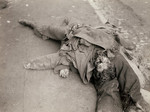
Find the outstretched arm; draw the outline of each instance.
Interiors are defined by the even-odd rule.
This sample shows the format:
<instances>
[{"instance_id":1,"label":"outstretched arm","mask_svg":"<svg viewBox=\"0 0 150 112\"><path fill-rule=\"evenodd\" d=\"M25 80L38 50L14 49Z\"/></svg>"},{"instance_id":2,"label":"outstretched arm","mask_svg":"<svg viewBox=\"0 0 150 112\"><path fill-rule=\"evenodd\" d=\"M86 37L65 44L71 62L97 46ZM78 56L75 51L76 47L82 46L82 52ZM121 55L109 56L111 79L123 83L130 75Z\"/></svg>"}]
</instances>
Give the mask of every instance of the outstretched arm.
<instances>
[{"instance_id":1,"label":"outstretched arm","mask_svg":"<svg viewBox=\"0 0 150 112\"><path fill-rule=\"evenodd\" d=\"M29 61L28 63L24 64L24 66L26 69L37 70L38 70L53 69L57 66L60 60L60 57L58 53L52 53L54 54L44 55L46 56L41 56Z\"/></svg>"},{"instance_id":2,"label":"outstretched arm","mask_svg":"<svg viewBox=\"0 0 150 112\"><path fill-rule=\"evenodd\" d=\"M66 78L69 76L69 66L63 65L59 65L61 64L60 62L61 56L60 58L59 53L54 53L52 54L51 54L39 57L32 60L25 64L24 63L24 67L27 69L34 70L43 70L50 69L54 69L54 73L58 73L61 77Z\"/></svg>"}]
</instances>

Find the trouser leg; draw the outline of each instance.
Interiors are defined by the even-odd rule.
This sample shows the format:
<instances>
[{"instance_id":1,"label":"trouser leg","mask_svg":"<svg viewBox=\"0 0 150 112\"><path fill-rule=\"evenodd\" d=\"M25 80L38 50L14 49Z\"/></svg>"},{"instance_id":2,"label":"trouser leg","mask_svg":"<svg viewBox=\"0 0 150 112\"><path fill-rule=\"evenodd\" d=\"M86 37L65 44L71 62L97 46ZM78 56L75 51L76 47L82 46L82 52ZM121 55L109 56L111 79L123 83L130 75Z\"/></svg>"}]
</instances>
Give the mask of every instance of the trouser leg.
<instances>
[{"instance_id":1,"label":"trouser leg","mask_svg":"<svg viewBox=\"0 0 150 112\"><path fill-rule=\"evenodd\" d=\"M68 28L69 29L67 25L60 25L62 24L58 25L46 25L48 26L44 25L41 25L32 21L24 20L19 20L19 23L24 26L28 27L32 29L35 35L45 40L47 39L51 39L55 40L60 41L64 40L65 37L67 32L68 32Z\"/></svg>"},{"instance_id":2,"label":"trouser leg","mask_svg":"<svg viewBox=\"0 0 150 112\"><path fill-rule=\"evenodd\" d=\"M121 96L125 95L127 96L127 100L129 99L129 101L128 100L127 103L124 103L124 109L126 109L131 106L128 103L128 102L134 102L130 104L132 104L136 106L136 107L140 109L144 112L149 112L150 108L150 107L146 101L144 100L142 95L141 94L140 90L141 88L139 80L136 74L127 61L121 54L118 54L115 59L114 61L116 70L116 76L118 80L119 84L121 97L124 98Z\"/></svg>"},{"instance_id":3,"label":"trouser leg","mask_svg":"<svg viewBox=\"0 0 150 112\"><path fill-rule=\"evenodd\" d=\"M114 60L113 59L114 63L116 72L116 76L118 80L120 89L120 92L123 94L127 94L132 98L134 102L137 102L140 98L141 100L142 96L140 92L140 87L141 89L140 85L139 80L137 76L129 64L124 57L120 54L118 54Z\"/></svg>"},{"instance_id":4,"label":"trouser leg","mask_svg":"<svg viewBox=\"0 0 150 112\"><path fill-rule=\"evenodd\" d=\"M98 94L97 99L96 112L122 112L123 110L122 111L122 106L119 92L118 87L119 84L118 83L117 79L113 79L112 81L107 82L101 87L98 89L97 87L97 96Z\"/></svg>"}]
</instances>

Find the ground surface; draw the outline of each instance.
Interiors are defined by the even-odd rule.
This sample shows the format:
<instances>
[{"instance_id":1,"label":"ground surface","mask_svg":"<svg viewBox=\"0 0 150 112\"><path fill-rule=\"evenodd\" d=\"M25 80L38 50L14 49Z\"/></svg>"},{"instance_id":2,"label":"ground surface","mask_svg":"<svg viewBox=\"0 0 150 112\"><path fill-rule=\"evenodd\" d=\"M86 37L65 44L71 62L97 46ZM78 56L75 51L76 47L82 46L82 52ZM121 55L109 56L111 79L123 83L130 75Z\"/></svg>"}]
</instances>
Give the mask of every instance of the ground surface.
<instances>
[{"instance_id":1,"label":"ground surface","mask_svg":"<svg viewBox=\"0 0 150 112\"><path fill-rule=\"evenodd\" d=\"M34 36L30 30L19 25L17 21L23 18L27 19L34 20L42 24L51 24L50 18L54 18L56 16L70 16L75 17L89 24L94 25L99 25L99 20L95 13L93 9L86 0L10 0L10 5L7 9L0 10L0 112L77 112L94 112L96 100L96 94L94 89L92 85L84 85L77 74L72 74L66 79L61 79L58 75L54 75L52 71L28 71L23 68L23 63L30 59L34 58L38 56L44 55L55 52L59 49L59 44L56 42L51 40L49 41L44 41ZM120 2L119 0L99 0L98 4L101 12L107 17L109 18L112 23L122 26L126 31L127 29L126 37L139 44L140 49L142 45L148 45L149 40L149 20L150 16L148 15L150 4L148 0L137 0L128 0ZM149 56L149 48L146 46L145 53L146 60ZM128 37L129 34L133 36ZM120 18L117 21L116 18Z\"/></svg>"},{"instance_id":2,"label":"ground surface","mask_svg":"<svg viewBox=\"0 0 150 112\"><path fill-rule=\"evenodd\" d=\"M55 52L59 49L59 44L54 41L44 41L36 37L30 30L19 25L17 21L21 18L29 19L34 20L42 24L51 24L50 18L57 16L70 16L75 17L93 25L99 24L96 14L94 12L93 8L89 5L87 1L77 0L17 0L13 0L10 4L9 8L1 10L0 15L0 112L78 112L94 112L96 100L96 95L95 90L92 85L84 85L77 74L72 74L66 79L61 79L58 75L54 75L52 71L28 71L23 68L23 63L30 59L34 58L38 56L44 55Z\"/></svg>"}]
</instances>

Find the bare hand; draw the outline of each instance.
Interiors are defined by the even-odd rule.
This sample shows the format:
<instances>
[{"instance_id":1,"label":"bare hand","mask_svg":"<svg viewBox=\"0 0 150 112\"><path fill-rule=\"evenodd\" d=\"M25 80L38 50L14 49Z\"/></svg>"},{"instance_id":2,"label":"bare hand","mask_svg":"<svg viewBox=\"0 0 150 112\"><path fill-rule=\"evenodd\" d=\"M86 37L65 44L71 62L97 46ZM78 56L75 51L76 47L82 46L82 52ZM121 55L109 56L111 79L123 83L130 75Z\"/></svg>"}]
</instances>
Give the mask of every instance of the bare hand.
<instances>
[{"instance_id":1,"label":"bare hand","mask_svg":"<svg viewBox=\"0 0 150 112\"><path fill-rule=\"evenodd\" d=\"M62 69L61 71L60 69L60 74L59 75L64 78L67 78L69 75L69 69Z\"/></svg>"}]
</instances>

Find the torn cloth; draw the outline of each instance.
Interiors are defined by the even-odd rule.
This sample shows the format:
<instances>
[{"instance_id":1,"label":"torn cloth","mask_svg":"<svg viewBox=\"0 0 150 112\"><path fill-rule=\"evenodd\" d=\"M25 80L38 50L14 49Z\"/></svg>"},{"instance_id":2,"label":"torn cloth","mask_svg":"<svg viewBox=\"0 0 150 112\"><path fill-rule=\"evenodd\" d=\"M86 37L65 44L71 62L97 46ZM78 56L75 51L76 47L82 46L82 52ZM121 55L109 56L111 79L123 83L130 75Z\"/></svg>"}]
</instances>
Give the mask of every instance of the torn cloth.
<instances>
[{"instance_id":1,"label":"torn cloth","mask_svg":"<svg viewBox=\"0 0 150 112\"><path fill-rule=\"evenodd\" d=\"M71 62L78 71L82 80L85 84L89 82L92 75L92 73L91 73L94 68L94 67L90 61L93 56L94 49L95 47L91 44L82 40L83 39L78 38L74 37L76 38L70 39L68 43L63 45L60 50L60 54L61 56L65 56L69 62Z\"/></svg>"}]
</instances>

